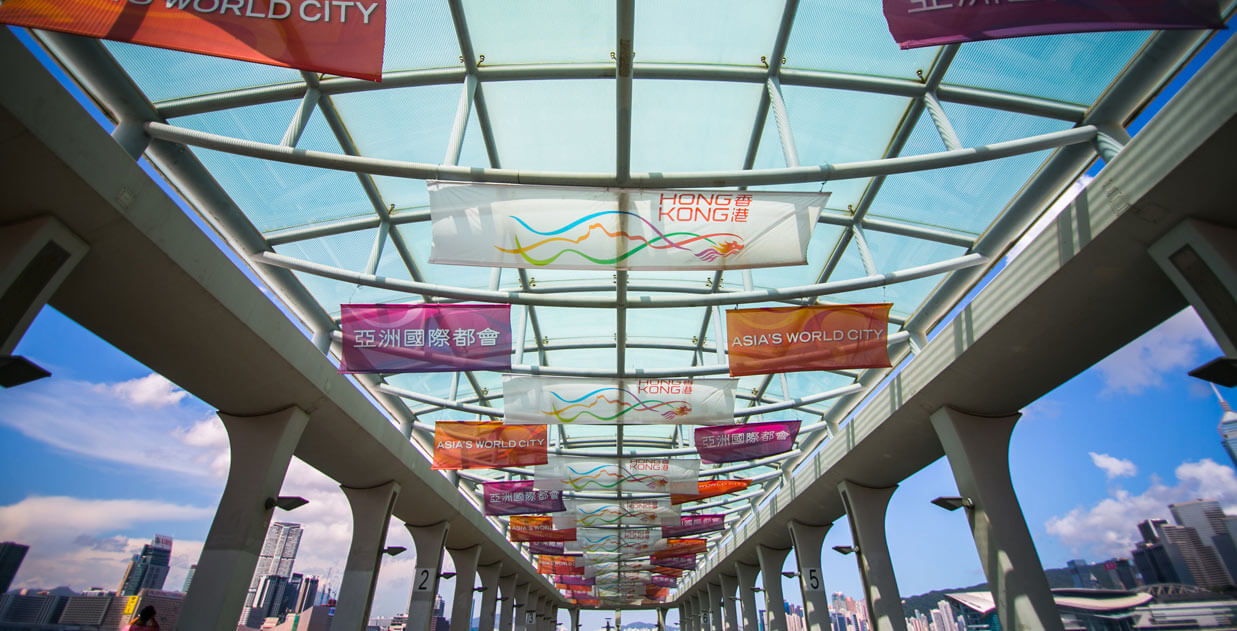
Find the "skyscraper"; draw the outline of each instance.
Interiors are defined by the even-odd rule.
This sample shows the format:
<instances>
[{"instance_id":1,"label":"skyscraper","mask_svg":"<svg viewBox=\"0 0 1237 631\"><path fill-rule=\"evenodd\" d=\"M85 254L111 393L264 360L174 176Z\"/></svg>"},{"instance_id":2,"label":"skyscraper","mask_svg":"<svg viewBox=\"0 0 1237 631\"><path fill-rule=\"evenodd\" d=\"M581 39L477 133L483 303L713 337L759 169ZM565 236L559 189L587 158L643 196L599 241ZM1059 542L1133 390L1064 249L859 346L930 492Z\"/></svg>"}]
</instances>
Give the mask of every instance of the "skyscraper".
<instances>
[{"instance_id":1,"label":"skyscraper","mask_svg":"<svg viewBox=\"0 0 1237 631\"><path fill-rule=\"evenodd\" d=\"M134 555L124 575L117 591L119 596L129 596L136 595L144 588L161 590L169 570L173 541L172 537L156 534L150 544L144 545L140 554Z\"/></svg>"},{"instance_id":2,"label":"skyscraper","mask_svg":"<svg viewBox=\"0 0 1237 631\"><path fill-rule=\"evenodd\" d=\"M1203 545L1214 550L1231 578L1237 578L1237 540L1228 523L1233 520L1227 516L1216 500L1200 499L1169 505L1170 510L1179 525L1192 528L1197 532Z\"/></svg>"},{"instance_id":3,"label":"skyscraper","mask_svg":"<svg viewBox=\"0 0 1237 631\"><path fill-rule=\"evenodd\" d=\"M240 623L255 627L261 624L266 612L258 605L259 587L266 576L277 576L286 579L290 577L302 534L301 524L277 522L270 526L263 544L245 601Z\"/></svg>"},{"instance_id":4,"label":"skyscraper","mask_svg":"<svg viewBox=\"0 0 1237 631\"><path fill-rule=\"evenodd\" d=\"M0 595L8 591L29 547L22 544L11 542L2 542L0 546Z\"/></svg>"},{"instance_id":5,"label":"skyscraper","mask_svg":"<svg viewBox=\"0 0 1237 631\"><path fill-rule=\"evenodd\" d=\"M1212 385L1212 389L1220 403L1223 413L1218 429L1222 442L1234 465L1237 466L1237 414L1222 397L1214 385Z\"/></svg>"}]
</instances>

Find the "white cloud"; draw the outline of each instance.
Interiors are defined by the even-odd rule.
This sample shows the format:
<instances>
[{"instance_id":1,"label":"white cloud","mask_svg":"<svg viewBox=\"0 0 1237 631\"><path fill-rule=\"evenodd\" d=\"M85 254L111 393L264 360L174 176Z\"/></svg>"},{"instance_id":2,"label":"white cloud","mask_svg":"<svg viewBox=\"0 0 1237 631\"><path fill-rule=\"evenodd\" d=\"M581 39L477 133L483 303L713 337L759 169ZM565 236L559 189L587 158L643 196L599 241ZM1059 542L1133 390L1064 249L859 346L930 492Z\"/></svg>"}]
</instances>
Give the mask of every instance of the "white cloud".
<instances>
[{"instance_id":1,"label":"white cloud","mask_svg":"<svg viewBox=\"0 0 1237 631\"><path fill-rule=\"evenodd\" d=\"M96 384L95 389L107 392L134 405L159 408L177 404L186 397L187 393L160 375L152 373L144 377L113 384Z\"/></svg>"},{"instance_id":2,"label":"white cloud","mask_svg":"<svg viewBox=\"0 0 1237 631\"><path fill-rule=\"evenodd\" d=\"M1104 471L1109 479L1134 476L1137 472L1137 468L1132 461L1125 459L1121 459L1105 454L1101 454L1094 452L1089 452L1089 455L1094 465Z\"/></svg>"},{"instance_id":3,"label":"white cloud","mask_svg":"<svg viewBox=\"0 0 1237 631\"><path fill-rule=\"evenodd\" d=\"M1214 340L1197 314L1191 307L1174 316L1100 362L1096 367L1104 383L1102 394L1141 394L1144 390L1162 385L1164 374L1181 372L1195 367L1203 362L1203 350L1216 348Z\"/></svg>"},{"instance_id":4,"label":"white cloud","mask_svg":"<svg viewBox=\"0 0 1237 631\"><path fill-rule=\"evenodd\" d=\"M1137 523L1147 519L1171 519L1168 504L1202 498L1218 500L1229 512L1237 507L1237 475L1232 468L1207 459L1194 462L1184 462L1175 469L1176 484L1171 486L1154 477L1146 490L1136 495L1120 488L1114 488L1109 496L1089 508L1077 507L1063 516L1053 516L1045 524L1047 533L1055 536L1076 553L1086 552L1098 558L1127 557L1137 539Z\"/></svg>"}]
</instances>

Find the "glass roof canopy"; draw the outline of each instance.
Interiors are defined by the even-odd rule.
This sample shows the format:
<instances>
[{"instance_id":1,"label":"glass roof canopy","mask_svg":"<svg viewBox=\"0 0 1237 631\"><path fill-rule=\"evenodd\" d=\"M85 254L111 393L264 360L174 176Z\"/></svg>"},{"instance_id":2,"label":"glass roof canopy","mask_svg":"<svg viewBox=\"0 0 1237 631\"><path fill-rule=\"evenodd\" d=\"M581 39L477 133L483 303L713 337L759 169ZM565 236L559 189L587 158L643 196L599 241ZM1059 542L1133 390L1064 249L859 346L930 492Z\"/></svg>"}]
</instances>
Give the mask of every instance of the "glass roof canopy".
<instances>
[{"instance_id":1,"label":"glass roof canopy","mask_svg":"<svg viewBox=\"0 0 1237 631\"><path fill-rule=\"evenodd\" d=\"M698 376L727 374L725 344L717 340L722 307L891 301L890 350L894 365L910 361L936 325L998 261L1008 248L1097 157L1120 146L1124 126L1199 44L1144 31L1036 37L899 51L876 3L747 0L611 3L547 0L530 5L450 0L389 3L384 82L375 83L111 42L92 52L62 35L40 34L40 39L114 119L162 120L144 127L155 139L188 145L195 161L152 161L193 208L243 257L326 353L337 354L341 303L472 301L512 303L517 343L514 374ZM832 193L815 226L805 266L721 272L649 272L486 269L431 264L427 179L645 188L742 188ZM755 480L750 490L684 506L741 519L792 468L830 436L889 372L888 368L743 377L737 421L800 419L804 424L796 451L762 460L701 469L702 477ZM501 416L502 375L479 372L357 377L389 415L428 454L434 422ZM565 454L694 454L690 426L553 426L551 448ZM122 70L150 104L122 103L99 75L109 67ZM523 477L528 469L460 471L465 482ZM1155 61L1157 48L1175 51L1168 64ZM132 116L148 104L153 117Z\"/></svg>"}]
</instances>

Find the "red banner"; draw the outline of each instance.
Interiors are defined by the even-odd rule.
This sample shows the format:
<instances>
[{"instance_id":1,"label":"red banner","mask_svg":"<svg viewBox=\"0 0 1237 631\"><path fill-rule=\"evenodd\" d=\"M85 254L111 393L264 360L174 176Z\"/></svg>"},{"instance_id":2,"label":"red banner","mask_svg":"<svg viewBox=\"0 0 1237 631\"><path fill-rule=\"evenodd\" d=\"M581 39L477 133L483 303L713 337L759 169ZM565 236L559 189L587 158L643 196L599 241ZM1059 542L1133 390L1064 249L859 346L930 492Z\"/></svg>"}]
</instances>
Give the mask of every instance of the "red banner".
<instances>
[{"instance_id":1,"label":"red banner","mask_svg":"<svg viewBox=\"0 0 1237 631\"><path fill-rule=\"evenodd\" d=\"M566 510L562 497L561 491L536 491L531 480L503 481L482 483L484 515L517 515L561 512Z\"/></svg>"},{"instance_id":2,"label":"red banner","mask_svg":"<svg viewBox=\"0 0 1237 631\"><path fill-rule=\"evenodd\" d=\"M702 462L712 464L756 459L787 452L793 449L795 441L801 422L797 421L777 421L724 426L700 427L695 430L694 441Z\"/></svg>"},{"instance_id":3,"label":"red banner","mask_svg":"<svg viewBox=\"0 0 1237 631\"><path fill-rule=\"evenodd\" d=\"M668 568L672 568L679 573L671 576L679 576L685 570L694 570L697 566L695 554L685 554L654 559L658 566L657 573L666 574L663 569Z\"/></svg>"},{"instance_id":4,"label":"red banner","mask_svg":"<svg viewBox=\"0 0 1237 631\"><path fill-rule=\"evenodd\" d=\"M561 592L583 593L587 593L591 594L594 588L592 586L558 583L554 584Z\"/></svg>"},{"instance_id":5,"label":"red banner","mask_svg":"<svg viewBox=\"0 0 1237 631\"><path fill-rule=\"evenodd\" d=\"M504 426L501 422L456 422L438 421L435 426L434 458L432 470L449 470L502 467L544 464L548 461L547 450L547 434L545 425Z\"/></svg>"},{"instance_id":6,"label":"red banner","mask_svg":"<svg viewBox=\"0 0 1237 631\"><path fill-rule=\"evenodd\" d=\"M671 505L676 505L696 501L707 498L733 493L747 489L750 484L750 480L707 480L698 482L698 494L671 494Z\"/></svg>"},{"instance_id":7,"label":"red banner","mask_svg":"<svg viewBox=\"0 0 1237 631\"><path fill-rule=\"evenodd\" d=\"M658 575L677 578L682 576L685 570L666 566L657 566L652 571L653 573Z\"/></svg>"},{"instance_id":8,"label":"red banner","mask_svg":"<svg viewBox=\"0 0 1237 631\"><path fill-rule=\"evenodd\" d=\"M884 367L891 366L887 348L888 314L892 304L876 304L780 307L728 310L726 319L730 376L738 376L787 372Z\"/></svg>"},{"instance_id":9,"label":"red banner","mask_svg":"<svg viewBox=\"0 0 1237 631\"><path fill-rule=\"evenodd\" d=\"M340 306L343 341L340 373L377 373L452 372L462 370L507 370L511 367L512 342L509 305L487 304L345 304Z\"/></svg>"},{"instance_id":10,"label":"red banner","mask_svg":"<svg viewBox=\"0 0 1237 631\"><path fill-rule=\"evenodd\" d=\"M1011 0L977 3L971 0L883 0L884 12L891 34L902 49L962 42L1035 35L1104 31L1158 29L1224 28L1217 1L1213 0Z\"/></svg>"},{"instance_id":11,"label":"red banner","mask_svg":"<svg viewBox=\"0 0 1237 631\"><path fill-rule=\"evenodd\" d=\"M577 566L575 562L577 557L557 555L539 555L537 558L538 573L544 575L583 575L585 570L582 566Z\"/></svg>"},{"instance_id":12,"label":"red banner","mask_svg":"<svg viewBox=\"0 0 1237 631\"><path fill-rule=\"evenodd\" d=\"M672 557L705 553L707 548L707 540L702 538L675 538L667 540L667 547L652 554L652 558L654 563L661 559Z\"/></svg>"},{"instance_id":13,"label":"red banner","mask_svg":"<svg viewBox=\"0 0 1237 631\"><path fill-rule=\"evenodd\" d=\"M332 1L324 0L13 0L0 3L0 22L15 25L133 43L273 65L361 78L377 81L381 79L386 17L385 0Z\"/></svg>"},{"instance_id":14,"label":"red banner","mask_svg":"<svg viewBox=\"0 0 1237 631\"><path fill-rule=\"evenodd\" d=\"M716 515L695 515L681 516L679 526L661 526L662 537L667 539L724 530L725 515L718 514Z\"/></svg>"},{"instance_id":15,"label":"red banner","mask_svg":"<svg viewBox=\"0 0 1237 631\"><path fill-rule=\"evenodd\" d=\"M552 518L547 516L511 516L508 526L508 537L511 542L556 542L575 541L577 535L575 529L569 529L557 530L553 528Z\"/></svg>"}]
</instances>

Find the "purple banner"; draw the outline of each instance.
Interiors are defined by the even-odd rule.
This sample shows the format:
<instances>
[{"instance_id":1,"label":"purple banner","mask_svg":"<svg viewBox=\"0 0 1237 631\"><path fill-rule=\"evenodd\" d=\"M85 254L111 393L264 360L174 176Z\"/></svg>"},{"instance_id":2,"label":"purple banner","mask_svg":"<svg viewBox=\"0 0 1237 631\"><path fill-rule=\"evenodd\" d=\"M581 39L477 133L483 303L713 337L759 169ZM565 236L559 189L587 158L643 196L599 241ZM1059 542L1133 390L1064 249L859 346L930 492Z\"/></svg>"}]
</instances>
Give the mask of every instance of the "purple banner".
<instances>
[{"instance_id":1,"label":"purple banner","mask_svg":"<svg viewBox=\"0 0 1237 631\"><path fill-rule=\"evenodd\" d=\"M725 515L717 515L693 515L680 517L680 526L662 526L662 538L680 537L723 530Z\"/></svg>"},{"instance_id":2,"label":"purple banner","mask_svg":"<svg viewBox=\"0 0 1237 631\"><path fill-rule=\"evenodd\" d=\"M724 463L755 459L786 452L792 450L800 425L800 421L777 421L771 422L726 426L703 427L695 429L695 444L703 463Z\"/></svg>"},{"instance_id":3,"label":"purple banner","mask_svg":"<svg viewBox=\"0 0 1237 631\"><path fill-rule=\"evenodd\" d=\"M529 543L529 552L532 554L564 555L565 549L565 542L543 542L535 541Z\"/></svg>"},{"instance_id":4,"label":"purple banner","mask_svg":"<svg viewBox=\"0 0 1237 631\"><path fill-rule=\"evenodd\" d=\"M471 370L510 370L511 347L510 305L470 304L438 305L341 304L341 326L343 334L343 349L340 373L393 373Z\"/></svg>"},{"instance_id":5,"label":"purple banner","mask_svg":"<svg viewBox=\"0 0 1237 631\"><path fill-rule=\"evenodd\" d=\"M652 578L652 585L660 587L666 587L673 588L677 586L677 579L668 576L654 575Z\"/></svg>"},{"instance_id":6,"label":"purple banner","mask_svg":"<svg viewBox=\"0 0 1237 631\"><path fill-rule=\"evenodd\" d=\"M534 490L532 479L521 481L493 482L482 483L484 514L488 516L505 515L517 515L561 512L566 510L560 491Z\"/></svg>"},{"instance_id":7,"label":"purple banner","mask_svg":"<svg viewBox=\"0 0 1237 631\"><path fill-rule=\"evenodd\" d=\"M571 585L590 586L595 585L596 578L591 577L564 575L554 575L554 582L566 585Z\"/></svg>"},{"instance_id":8,"label":"purple banner","mask_svg":"<svg viewBox=\"0 0 1237 631\"><path fill-rule=\"evenodd\" d=\"M693 570L697 568L696 557L693 553L689 555L673 556L656 559L654 563L659 566L684 570Z\"/></svg>"},{"instance_id":9,"label":"purple banner","mask_svg":"<svg viewBox=\"0 0 1237 631\"><path fill-rule=\"evenodd\" d=\"M902 49L992 39L1036 35L1119 30L1225 28L1216 0L995 0L978 3L973 0L883 0L884 13L894 39Z\"/></svg>"}]
</instances>

